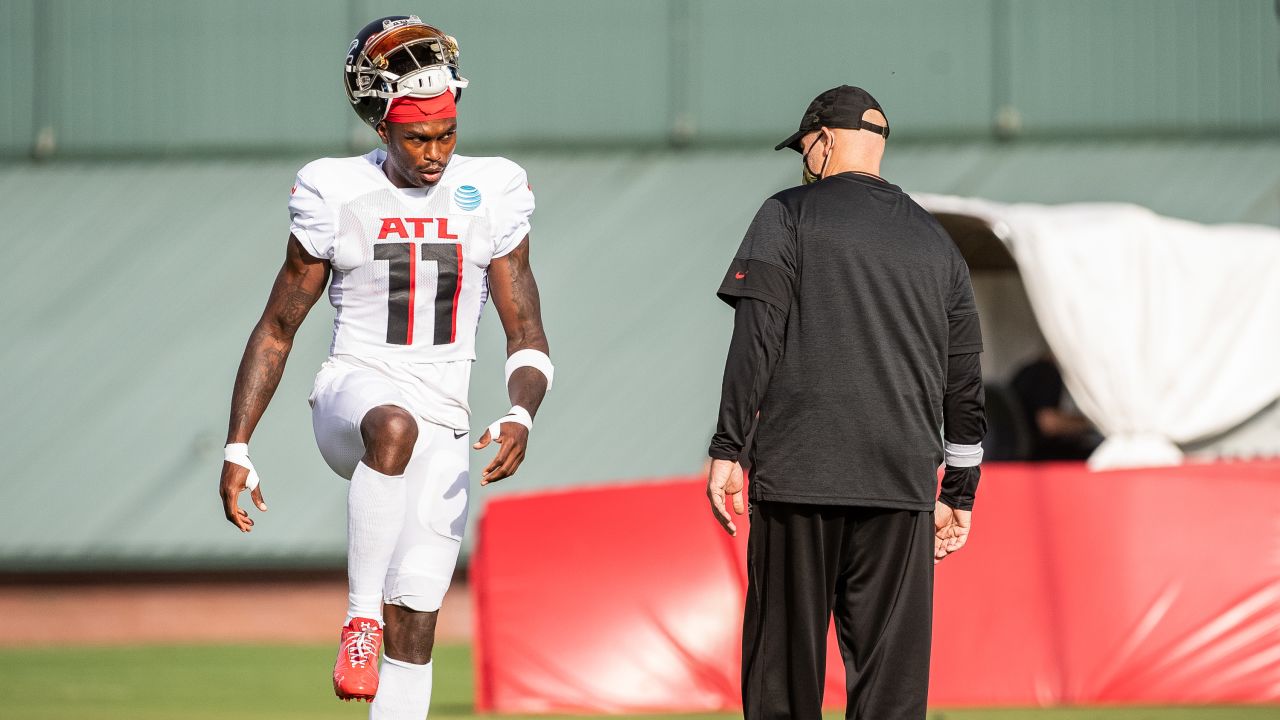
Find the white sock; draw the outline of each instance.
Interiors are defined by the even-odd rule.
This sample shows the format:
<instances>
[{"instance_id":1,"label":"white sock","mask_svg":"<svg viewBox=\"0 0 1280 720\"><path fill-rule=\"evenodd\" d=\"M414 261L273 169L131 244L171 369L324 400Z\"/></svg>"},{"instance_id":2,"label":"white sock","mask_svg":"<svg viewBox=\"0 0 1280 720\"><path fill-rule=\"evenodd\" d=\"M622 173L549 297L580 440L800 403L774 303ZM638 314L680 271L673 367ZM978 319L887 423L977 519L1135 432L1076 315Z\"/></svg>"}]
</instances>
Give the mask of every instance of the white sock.
<instances>
[{"instance_id":1,"label":"white sock","mask_svg":"<svg viewBox=\"0 0 1280 720\"><path fill-rule=\"evenodd\" d=\"M382 607L385 580L404 520L404 475L391 476L380 473L360 462L353 473L350 483L348 499L348 554L349 598L347 622L356 617L372 618L382 622Z\"/></svg>"},{"instance_id":2,"label":"white sock","mask_svg":"<svg viewBox=\"0 0 1280 720\"><path fill-rule=\"evenodd\" d=\"M432 663L417 665L384 656L380 671L379 687L370 711L370 720L425 720L429 710L432 688Z\"/></svg>"}]
</instances>

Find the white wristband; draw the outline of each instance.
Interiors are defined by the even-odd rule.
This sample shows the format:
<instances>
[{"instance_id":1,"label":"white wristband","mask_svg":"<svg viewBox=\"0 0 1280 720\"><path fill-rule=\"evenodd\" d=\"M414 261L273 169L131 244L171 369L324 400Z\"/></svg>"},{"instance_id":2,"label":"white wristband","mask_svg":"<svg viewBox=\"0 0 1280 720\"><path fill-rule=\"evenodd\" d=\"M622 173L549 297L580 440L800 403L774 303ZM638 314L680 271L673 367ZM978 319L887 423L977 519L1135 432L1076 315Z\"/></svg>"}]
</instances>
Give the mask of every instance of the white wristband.
<instances>
[{"instance_id":1,"label":"white wristband","mask_svg":"<svg viewBox=\"0 0 1280 720\"><path fill-rule=\"evenodd\" d=\"M531 431L533 426L533 421L529 412L523 407L516 405L511 408L508 414L497 420L487 427L492 440L498 440L501 433L501 425L504 423L516 423L524 426Z\"/></svg>"},{"instance_id":2,"label":"white wristband","mask_svg":"<svg viewBox=\"0 0 1280 720\"><path fill-rule=\"evenodd\" d=\"M521 367L532 367L540 371L547 379L547 390L549 391L553 383L554 367L548 355L538 350L525 348L518 350L507 359L505 366L505 377L508 384L513 373Z\"/></svg>"},{"instance_id":3,"label":"white wristband","mask_svg":"<svg viewBox=\"0 0 1280 720\"><path fill-rule=\"evenodd\" d=\"M957 444L944 441L945 464L951 467L960 468L980 466L983 456L983 447L979 444Z\"/></svg>"},{"instance_id":4,"label":"white wristband","mask_svg":"<svg viewBox=\"0 0 1280 720\"><path fill-rule=\"evenodd\" d=\"M260 479L255 469L248 456L248 445L245 443L232 443L225 446L224 451L224 460L243 467L247 468L249 472L246 485L248 490L252 491L258 487Z\"/></svg>"}]
</instances>

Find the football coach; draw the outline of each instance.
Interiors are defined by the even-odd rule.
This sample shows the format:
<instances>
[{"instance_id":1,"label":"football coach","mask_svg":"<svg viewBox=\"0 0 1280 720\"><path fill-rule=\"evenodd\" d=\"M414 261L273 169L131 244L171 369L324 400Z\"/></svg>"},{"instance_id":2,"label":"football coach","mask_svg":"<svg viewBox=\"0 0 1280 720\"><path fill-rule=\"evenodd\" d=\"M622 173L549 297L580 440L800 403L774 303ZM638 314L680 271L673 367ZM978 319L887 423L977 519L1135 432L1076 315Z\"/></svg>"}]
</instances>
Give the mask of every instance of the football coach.
<instances>
[{"instance_id":1,"label":"football coach","mask_svg":"<svg viewBox=\"0 0 1280 720\"><path fill-rule=\"evenodd\" d=\"M833 612L846 673L848 718L867 720L922 720L926 717L934 564L966 544L986 425L980 367L981 333L967 265L937 220L878 173L890 129L879 103L861 88L843 86L823 92L809 105L797 131L777 146L801 153L804 184L770 196L753 220L717 293L735 312L707 490L713 513L728 533L737 533L730 511L744 513L743 474L738 459L753 425L748 581L743 634L742 688L745 719L819 719L824 686L826 635ZM946 468L939 495L937 472L945 460Z\"/></svg>"}]
</instances>

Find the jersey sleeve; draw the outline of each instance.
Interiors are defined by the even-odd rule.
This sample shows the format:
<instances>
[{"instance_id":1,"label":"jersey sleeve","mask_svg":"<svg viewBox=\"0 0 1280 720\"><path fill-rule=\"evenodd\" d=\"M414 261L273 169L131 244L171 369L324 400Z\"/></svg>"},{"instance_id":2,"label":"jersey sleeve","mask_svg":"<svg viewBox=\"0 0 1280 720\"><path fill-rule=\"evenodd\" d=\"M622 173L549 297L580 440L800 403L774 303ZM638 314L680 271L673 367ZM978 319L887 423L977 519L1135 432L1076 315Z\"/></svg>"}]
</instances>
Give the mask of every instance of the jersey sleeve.
<instances>
[{"instance_id":1,"label":"jersey sleeve","mask_svg":"<svg viewBox=\"0 0 1280 720\"><path fill-rule=\"evenodd\" d=\"M332 211L304 169L298 175L291 193L289 204L291 234L296 237L307 252L318 259L332 260L336 229L336 220Z\"/></svg>"},{"instance_id":2,"label":"jersey sleeve","mask_svg":"<svg viewBox=\"0 0 1280 720\"><path fill-rule=\"evenodd\" d=\"M775 198L771 198L758 210L716 294L726 303L734 306L739 298L748 297L764 301L785 312L790 308L797 271L796 231L791 216L781 201Z\"/></svg>"},{"instance_id":3,"label":"jersey sleeve","mask_svg":"<svg viewBox=\"0 0 1280 720\"><path fill-rule=\"evenodd\" d=\"M525 171L517 166L516 171L506 184L497 211L493 231L494 258L501 257L509 253L517 247L529 233L531 228L531 217L535 207L535 200Z\"/></svg>"}]
</instances>

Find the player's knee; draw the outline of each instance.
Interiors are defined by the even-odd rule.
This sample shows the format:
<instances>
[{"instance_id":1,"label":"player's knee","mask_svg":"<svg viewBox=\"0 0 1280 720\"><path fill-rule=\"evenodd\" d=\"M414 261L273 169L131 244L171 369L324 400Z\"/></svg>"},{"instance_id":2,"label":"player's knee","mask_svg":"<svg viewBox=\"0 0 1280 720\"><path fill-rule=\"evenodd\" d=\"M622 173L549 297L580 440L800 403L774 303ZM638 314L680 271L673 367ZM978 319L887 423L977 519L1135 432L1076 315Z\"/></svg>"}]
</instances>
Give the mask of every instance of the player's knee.
<instances>
[{"instance_id":1,"label":"player's knee","mask_svg":"<svg viewBox=\"0 0 1280 720\"><path fill-rule=\"evenodd\" d=\"M389 604L386 608L386 623L384 635L385 652L388 657L404 662L421 665L430 662L434 643L438 612L420 612Z\"/></svg>"},{"instance_id":2,"label":"player's knee","mask_svg":"<svg viewBox=\"0 0 1280 720\"><path fill-rule=\"evenodd\" d=\"M361 424L361 432L366 446L366 463L387 474L401 474L408 463L418 436L418 429L416 421L408 412L401 408L393 406L379 406L366 414Z\"/></svg>"}]
</instances>

